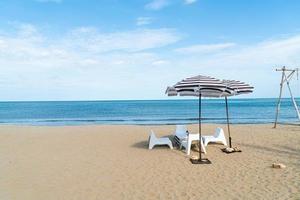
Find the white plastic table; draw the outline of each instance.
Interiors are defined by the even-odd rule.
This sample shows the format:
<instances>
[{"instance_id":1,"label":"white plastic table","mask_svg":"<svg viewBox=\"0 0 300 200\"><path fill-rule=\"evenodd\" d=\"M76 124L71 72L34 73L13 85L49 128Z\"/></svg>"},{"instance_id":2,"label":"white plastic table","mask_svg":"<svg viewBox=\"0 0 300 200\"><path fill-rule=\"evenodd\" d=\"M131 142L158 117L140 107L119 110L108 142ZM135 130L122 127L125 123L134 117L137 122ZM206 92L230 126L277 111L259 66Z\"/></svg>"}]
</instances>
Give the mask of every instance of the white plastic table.
<instances>
[{"instance_id":1,"label":"white plastic table","mask_svg":"<svg viewBox=\"0 0 300 200\"><path fill-rule=\"evenodd\" d=\"M195 141L199 141L199 134L197 133L189 133L188 136L188 141L182 141L182 146L184 146L186 150L187 155L190 155L190 151L192 142ZM203 142L203 137L201 140L201 146L204 153L206 154L206 150L204 145Z\"/></svg>"}]
</instances>

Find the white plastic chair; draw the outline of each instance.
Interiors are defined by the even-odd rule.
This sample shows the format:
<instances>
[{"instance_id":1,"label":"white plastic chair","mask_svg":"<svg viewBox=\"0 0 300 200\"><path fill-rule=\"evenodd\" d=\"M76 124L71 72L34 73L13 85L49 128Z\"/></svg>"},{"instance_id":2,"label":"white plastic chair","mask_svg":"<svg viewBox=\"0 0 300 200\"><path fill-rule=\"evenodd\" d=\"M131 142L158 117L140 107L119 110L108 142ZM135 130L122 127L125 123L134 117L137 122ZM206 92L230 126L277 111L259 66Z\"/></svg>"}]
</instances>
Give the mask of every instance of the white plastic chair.
<instances>
[{"instance_id":1,"label":"white plastic chair","mask_svg":"<svg viewBox=\"0 0 300 200\"><path fill-rule=\"evenodd\" d=\"M192 145L192 141L199 141L199 134L188 134L188 135L187 139L181 141L181 145L180 147L184 146L183 147L185 148L187 155L190 155L191 145ZM205 155L206 154L206 150L204 144L203 145L203 140L201 139L201 145L202 153L203 151Z\"/></svg>"},{"instance_id":2,"label":"white plastic chair","mask_svg":"<svg viewBox=\"0 0 300 200\"><path fill-rule=\"evenodd\" d=\"M174 134L174 136L175 134L174 139L177 144L177 145L181 146L181 142L188 139L187 138L188 133L186 125L176 125L176 129Z\"/></svg>"},{"instance_id":3,"label":"white plastic chair","mask_svg":"<svg viewBox=\"0 0 300 200\"><path fill-rule=\"evenodd\" d=\"M212 136L201 136L203 137L204 145L206 146L209 144L207 143L213 142L217 142L221 143L226 146L227 146L227 143L224 132L222 128L217 128L214 135Z\"/></svg>"},{"instance_id":4,"label":"white plastic chair","mask_svg":"<svg viewBox=\"0 0 300 200\"><path fill-rule=\"evenodd\" d=\"M157 138L154 132L153 131L152 129L149 137L149 144L148 148L151 149L156 145L168 145L172 150L173 148L173 146L171 140L168 138Z\"/></svg>"}]
</instances>

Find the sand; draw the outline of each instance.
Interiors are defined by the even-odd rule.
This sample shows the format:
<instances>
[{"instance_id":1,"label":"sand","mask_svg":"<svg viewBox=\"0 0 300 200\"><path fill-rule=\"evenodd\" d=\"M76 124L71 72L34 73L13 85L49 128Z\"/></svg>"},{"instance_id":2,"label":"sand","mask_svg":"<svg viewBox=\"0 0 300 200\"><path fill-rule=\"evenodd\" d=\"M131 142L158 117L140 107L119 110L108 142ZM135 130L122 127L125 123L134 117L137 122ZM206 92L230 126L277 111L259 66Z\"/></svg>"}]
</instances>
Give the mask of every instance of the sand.
<instances>
[{"instance_id":1,"label":"sand","mask_svg":"<svg viewBox=\"0 0 300 200\"><path fill-rule=\"evenodd\" d=\"M300 126L280 126L274 130L271 124L265 125L232 125L232 135L234 145L242 149L243 153L226 154L221 152L222 145L212 144L207 147L208 154L206 156L212 161L212 165L192 165L184 152L177 149L171 150L166 147L158 147L151 150L147 149L148 130L152 129L160 136L171 136L175 126L102 126L38 127L6 126L0 126L0 200L16 200L80 199L186 199L300 199ZM204 124L203 133L211 134L218 125ZM274 169L270 166L275 162L280 162L286 165L286 169ZM188 126L191 132L197 132L197 125ZM196 151L191 155L197 155Z\"/></svg>"}]
</instances>

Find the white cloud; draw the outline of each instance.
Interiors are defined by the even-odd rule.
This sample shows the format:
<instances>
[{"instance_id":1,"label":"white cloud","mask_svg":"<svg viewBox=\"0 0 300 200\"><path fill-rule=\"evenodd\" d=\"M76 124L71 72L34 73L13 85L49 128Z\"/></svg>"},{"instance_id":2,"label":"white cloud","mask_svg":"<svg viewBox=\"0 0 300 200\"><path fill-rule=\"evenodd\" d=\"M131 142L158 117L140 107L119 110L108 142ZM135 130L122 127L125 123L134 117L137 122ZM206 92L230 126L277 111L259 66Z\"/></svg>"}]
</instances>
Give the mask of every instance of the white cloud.
<instances>
[{"instance_id":1,"label":"white cloud","mask_svg":"<svg viewBox=\"0 0 300 200\"><path fill-rule=\"evenodd\" d=\"M206 44L194 45L186 47L178 48L174 50L179 53L190 54L202 54L213 53L229 48L233 47L237 44L233 43L222 43L218 44Z\"/></svg>"},{"instance_id":2,"label":"white cloud","mask_svg":"<svg viewBox=\"0 0 300 200\"><path fill-rule=\"evenodd\" d=\"M61 34L59 38L55 38L43 33L39 28L29 24L20 24L14 32L0 31L0 90L1 88L0 99L5 100L59 100L108 99L138 99L163 98L165 87L174 83L183 78L198 74L210 75L220 78L230 78L242 80L253 84L256 88L253 97L277 96L277 89L280 76L273 69L282 65L293 67L300 63L300 35L289 36L245 45L232 43L208 44L197 44L186 47L178 48L174 51L166 46L170 44L175 45L181 38L177 31L170 29L139 29L106 33L100 31L92 27L84 27L72 30L68 33Z\"/></svg>"},{"instance_id":3,"label":"white cloud","mask_svg":"<svg viewBox=\"0 0 300 200\"><path fill-rule=\"evenodd\" d=\"M187 4L192 4L197 2L197 0L184 0L184 3Z\"/></svg>"},{"instance_id":4,"label":"white cloud","mask_svg":"<svg viewBox=\"0 0 300 200\"><path fill-rule=\"evenodd\" d=\"M30 24L16 24L18 31L19 35L23 36L24 37L29 37L34 35L36 38L38 34L38 32L35 26L34 26Z\"/></svg>"},{"instance_id":5,"label":"white cloud","mask_svg":"<svg viewBox=\"0 0 300 200\"><path fill-rule=\"evenodd\" d=\"M73 30L69 36L65 40L65 45L71 45L70 49L71 48L75 48L90 51L95 53L99 52L120 51L124 51L133 52L162 47L176 42L181 38L174 30L170 29L139 29L130 31L126 31L110 33L102 33L92 28L86 28L84 27Z\"/></svg>"},{"instance_id":6,"label":"white cloud","mask_svg":"<svg viewBox=\"0 0 300 200\"><path fill-rule=\"evenodd\" d=\"M156 66L160 66L169 64L170 62L167 60L156 60L152 62L152 65Z\"/></svg>"},{"instance_id":7,"label":"white cloud","mask_svg":"<svg viewBox=\"0 0 300 200\"><path fill-rule=\"evenodd\" d=\"M138 17L136 21L136 25L139 26L151 24L153 22L153 18L149 17Z\"/></svg>"},{"instance_id":8,"label":"white cloud","mask_svg":"<svg viewBox=\"0 0 300 200\"><path fill-rule=\"evenodd\" d=\"M169 5L171 3L167 0L152 0L151 2L145 5L145 8L151 10L159 10Z\"/></svg>"},{"instance_id":9,"label":"white cloud","mask_svg":"<svg viewBox=\"0 0 300 200\"><path fill-rule=\"evenodd\" d=\"M156 49L175 42L181 39L174 30L166 29L139 29L130 31L107 33L101 32L94 28L79 28L69 32L71 33L61 34L59 38L54 38L44 34L35 26L28 24L22 24L17 27L14 33L2 31L0 35L0 87L3 92L0 95L1 100L36 100L91 99L114 99L121 95L122 91L129 91L136 86L136 81L144 82L135 76L141 77L151 68L156 61L160 60L160 56L145 50Z\"/></svg>"},{"instance_id":10,"label":"white cloud","mask_svg":"<svg viewBox=\"0 0 300 200\"><path fill-rule=\"evenodd\" d=\"M197 54L199 51L202 52L203 48L188 48L188 47L179 49L180 54L181 53L185 52L181 58L179 62L183 65L188 63L188 65L196 67L200 65L210 67L217 69L218 68L224 70L241 70L239 71L248 70L253 70L258 72L261 70L272 70L273 67L278 66L286 65L291 66L296 66L300 61L300 57L298 56L300 53L300 34L297 35L281 38L274 39L246 45L228 45L227 49L225 44L223 49L221 44L219 48L211 48L215 51L212 51L208 54L205 53L201 54L202 53ZM184 51L185 49L189 51L189 53ZM178 52L178 49L174 50Z\"/></svg>"},{"instance_id":11,"label":"white cloud","mask_svg":"<svg viewBox=\"0 0 300 200\"><path fill-rule=\"evenodd\" d=\"M35 0L35 1L43 3L52 3L50 2L56 3L60 3L64 0Z\"/></svg>"},{"instance_id":12,"label":"white cloud","mask_svg":"<svg viewBox=\"0 0 300 200\"><path fill-rule=\"evenodd\" d=\"M288 37L275 39L270 40L261 42L253 45L243 46L236 48L235 51L229 53L223 56L222 60L226 60L226 62L231 63L233 62L238 65L239 64L248 65L265 67L269 66L282 65L288 64L286 65L293 65L300 62L300 58L297 57L300 53L300 35L296 35Z\"/></svg>"},{"instance_id":13,"label":"white cloud","mask_svg":"<svg viewBox=\"0 0 300 200\"><path fill-rule=\"evenodd\" d=\"M178 56L171 61L177 65L173 67L172 72L178 76L172 80L175 82L179 79L196 74L204 74L226 79L236 79L248 82L255 86L255 91L252 97L277 97L279 81L280 81L280 74L274 71L276 67L280 67L284 65L293 68L297 67L300 62L300 34L297 35L264 41L246 45L236 45L229 48L222 49L221 51L212 52L209 54L182 54L182 56Z\"/></svg>"},{"instance_id":14,"label":"white cloud","mask_svg":"<svg viewBox=\"0 0 300 200\"><path fill-rule=\"evenodd\" d=\"M0 35L0 52L4 55L9 55L7 58L11 56L15 58L19 56L30 59L44 58L53 56L63 58L76 53L90 55L113 52L135 52L158 48L177 42L180 38L176 31L171 29L139 29L128 31L107 33L99 32L96 28L83 27L75 29L57 39L53 38L48 38L40 33L34 25L26 24L18 25L16 34L8 35L4 34Z\"/></svg>"},{"instance_id":15,"label":"white cloud","mask_svg":"<svg viewBox=\"0 0 300 200\"><path fill-rule=\"evenodd\" d=\"M168 0L152 0L152 1L145 5L145 8L149 10L160 10L175 3L176 3L176 1ZM184 4L187 5L193 4L197 2L199 0L183 0Z\"/></svg>"}]
</instances>

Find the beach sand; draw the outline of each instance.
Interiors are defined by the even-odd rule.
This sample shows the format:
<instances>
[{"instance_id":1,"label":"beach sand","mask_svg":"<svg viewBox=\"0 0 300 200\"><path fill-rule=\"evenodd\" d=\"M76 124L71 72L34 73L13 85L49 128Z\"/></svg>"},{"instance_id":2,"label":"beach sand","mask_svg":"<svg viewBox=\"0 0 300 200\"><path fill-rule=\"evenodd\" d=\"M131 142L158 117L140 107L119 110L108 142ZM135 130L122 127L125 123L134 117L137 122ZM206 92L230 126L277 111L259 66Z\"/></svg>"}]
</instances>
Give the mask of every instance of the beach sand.
<instances>
[{"instance_id":1,"label":"beach sand","mask_svg":"<svg viewBox=\"0 0 300 200\"><path fill-rule=\"evenodd\" d=\"M214 144L208 146L206 156L212 161L212 165L192 165L184 152L177 149L171 150L166 147L158 147L151 150L147 150L147 141L150 129L154 130L158 136L171 136L175 126L128 126L114 125L55 127L42 127L0 126L0 200L22 199L20 200L74 199L174 199L300 199L300 126L280 126L274 130L271 124L265 125L232 125L233 144L242 149L243 153L226 154L221 152L222 145ZM211 135L216 127L220 126L227 130L225 125L204 124L203 133ZM270 166L275 162L280 162L286 165L286 169L274 169ZM189 126L190 132L197 132L197 124ZM198 153L192 151L192 156Z\"/></svg>"}]
</instances>

